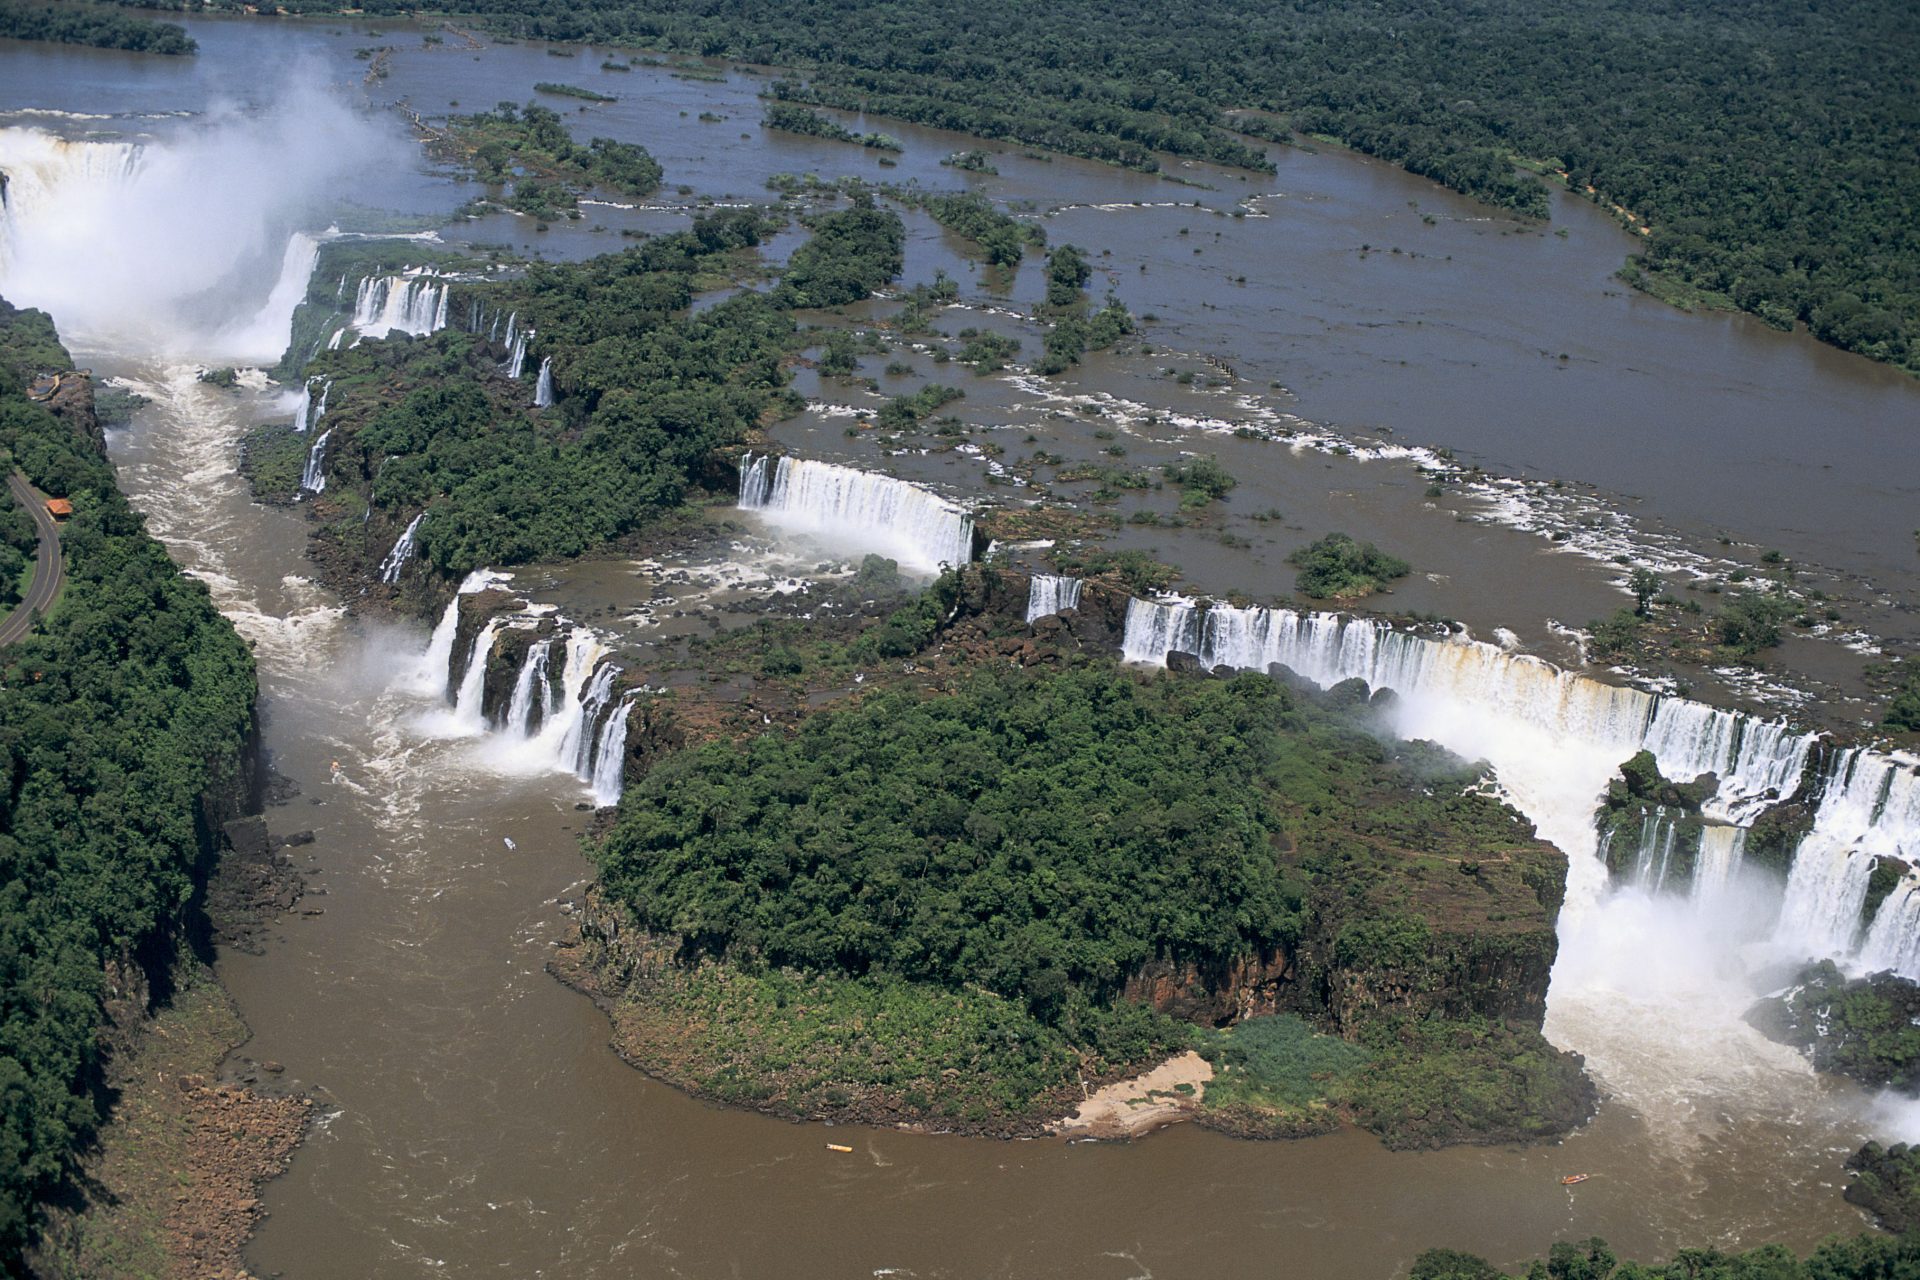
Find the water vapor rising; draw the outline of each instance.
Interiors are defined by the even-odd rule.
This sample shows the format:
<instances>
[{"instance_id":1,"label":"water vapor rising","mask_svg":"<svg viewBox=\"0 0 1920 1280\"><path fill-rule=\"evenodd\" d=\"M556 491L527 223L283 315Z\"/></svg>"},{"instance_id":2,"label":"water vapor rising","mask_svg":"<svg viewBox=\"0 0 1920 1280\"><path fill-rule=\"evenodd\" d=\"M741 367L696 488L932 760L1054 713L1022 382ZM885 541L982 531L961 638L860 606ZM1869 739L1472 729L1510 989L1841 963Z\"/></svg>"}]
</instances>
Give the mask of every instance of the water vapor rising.
<instances>
[{"instance_id":1,"label":"water vapor rising","mask_svg":"<svg viewBox=\"0 0 1920 1280\"><path fill-rule=\"evenodd\" d=\"M304 292L319 240L340 204L339 192L360 186L367 175L412 164L409 146L396 126L358 114L309 72L293 76L266 110L224 106L164 137L124 141L68 140L38 129L0 128L0 171L6 174L4 211L0 213L0 292L13 302L50 310L70 340L83 348L106 347L153 356L254 363L276 360L288 343L292 310Z\"/></svg>"}]
</instances>

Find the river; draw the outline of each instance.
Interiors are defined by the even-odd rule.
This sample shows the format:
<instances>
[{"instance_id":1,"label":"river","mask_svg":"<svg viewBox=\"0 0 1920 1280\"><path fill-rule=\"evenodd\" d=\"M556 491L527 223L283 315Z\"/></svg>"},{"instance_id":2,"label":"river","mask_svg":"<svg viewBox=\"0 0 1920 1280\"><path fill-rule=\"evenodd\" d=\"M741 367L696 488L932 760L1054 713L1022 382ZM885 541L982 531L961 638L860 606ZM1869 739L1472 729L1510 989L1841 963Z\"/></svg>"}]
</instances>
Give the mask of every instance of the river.
<instances>
[{"instance_id":1,"label":"river","mask_svg":"<svg viewBox=\"0 0 1920 1280\"><path fill-rule=\"evenodd\" d=\"M1623 901L1556 974L1548 1034L1587 1055L1609 1098L1597 1121L1559 1147L1393 1154L1358 1132L1298 1143L1242 1143L1183 1127L1130 1146L1013 1143L795 1125L700 1104L627 1068L608 1050L606 1019L542 968L587 868L576 847L587 794L567 776L505 766L484 740L447 735L413 677L425 633L362 622L308 579L299 511L254 506L232 467L239 436L285 402L268 386L228 394L195 381L197 362L275 354L207 310L252 314L273 273L266 254L164 331L67 330L69 344L102 375L125 375L154 402L110 442L126 488L182 564L203 578L259 654L268 749L305 792L271 817L277 830L311 828L316 916L288 917L263 955L222 954L218 969L255 1033L247 1054L277 1061L322 1099L326 1118L266 1199L270 1214L248 1255L259 1273L295 1277L758 1275L1391 1277L1428 1245L1460 1246L1512 1263L1563 1237L1602 1234L1627 1254L1776 1239L1800 1248L1863 1221L1838 1195L1844 1156L1891 1120L1737 1024L1737 981L1673 976L1697 957L1648 955L1644 941L1685 932L1677 903ZM990 195L1035 203L1052 238L1086 244L1163 349L1230 355L1248 385L1205 392L1171 382L1152 360L1093 359L1060 390L968 379L967 417L1099 452L1047 396L1101 398L1140 462L1199 447L1231 461L1237 510L1287 509L1275 540L1237 549L1184 536L1165 553L1217 589L1284 590L1278 555L1343 516L1419 547L1423 572L1399 600L1551 645L1550 620L1583 620L1619 603L1604 556L1573 557L1465 502L1430 504L1407 466L1249 440L1165 416L1356 429L1406 445L1448 446L1495 472L1593 483L1591 496L1706 556L1719 529L1869 581L1908 608L1918 597L1911 542L1920 388L1884 370L1738 318L1683 316L1609 282L1629 237L1591 206L1562 200L1553 233L1515 227L1430 185L1338 151L1291 151L1275 179L1182 169L1211 191L1061 158L1001 157ZM226 98L263 106L313 80L429 112L523 97L551 78L622 94L590 127L649 145L669 173L662 208L591 208L586 222L541 233L516 218L443 225L467 193L391 136L314 132L348 150L308 155L302 130L243 134L270 153L246 185L267 223L319 230L319 214L573 256L618 247L610 228L672 226L699 199L761 199L771 173L814 169L951 187L939 160L963 138L884 124L907 144L896 170L853 148L761 131L756 76L682 80L659 68L603 73L596 52L558 59L539 46L428 45L407 28L193 19L200 56L178 61L0 42L0 105L96 117L13 116L6 124L152 134L161 148L238 125L206 113ZM907 280L948 269L976 307L1037 296L1033 265L995 294L926 220L914 219ZM623 608L650 589L623 566L539 574L541 596ZM978 492L983 459L951 454L893 460L952 491ZM818 411L781 430L788 442L872 462ZM355 48L395 44L388 78L363 87ZM1804 436L1815 429L1825 469L1805 465ZM1158 424L1115 408L1122 401L1161 412ZM802 380L824 402L849 393Z\"/></svg>"}]
</instances>

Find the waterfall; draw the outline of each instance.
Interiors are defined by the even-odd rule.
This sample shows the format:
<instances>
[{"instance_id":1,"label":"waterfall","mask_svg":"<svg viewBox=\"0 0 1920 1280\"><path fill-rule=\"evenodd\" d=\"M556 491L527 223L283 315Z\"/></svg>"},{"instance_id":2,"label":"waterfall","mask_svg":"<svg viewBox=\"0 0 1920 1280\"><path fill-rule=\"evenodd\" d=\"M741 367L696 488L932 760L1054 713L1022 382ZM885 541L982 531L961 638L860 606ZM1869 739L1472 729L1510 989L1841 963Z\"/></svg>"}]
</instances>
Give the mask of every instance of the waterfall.
<instances>
[{"instance_id":1,"label":"waterfall","mask_svg":"<svg viewBox=\"0 0 1920 1280\"><path fill-rule=\"evenodd\" d=\"M552 360L550 356L542 358L539 369L534 402L534 408L548 408L554 403L553 385L551 371Z\"/></svg>"},{"instance_id":2,"label":"waterfall","mask_svg":"<svg viewBox=\"0 0 1920 1280\"><path fill-rule=\"evenodd\" d=\"M819 461L747 456L741 462L740 508L759 512L770 524L889 556L905 567L925 572L966 564L971 558L974 524L969 514L923 487L883 475Z\"/></svg>"},{"instance_id":3,"label":"waterfall","mask_svg":"<svg viewBox=\"0 0 1920 1280\"><path fill-rule=\"evenodd\" d=\"M331 384L331 378L316 377L308 379L300 395L295 419L292 428L294 432L304 434L319 422L326 412L327 400ZM319 391L315 395L316 385Z\"/></svg>"},{"instance_id":4,"label":"waterfall","mask_svg":"<svg viewBox=\"0 0 1920 1280\"><path fill-rule=\"evenodd\" d=\"M585 627L576 627L568 634L559 690L552 697L538 732L528 739L528 757L544 766L577 773L576 763L582 727L595 696L591 687L604 677L608 689L616 669L603 661L607 651L598 636ZM597 700L604 703L604 689Z\"/></svg>"},{"instance_id":5,"label":"waterfall","mask_svg":"<svg viewBox=\"0 0 1920 1280\"><path fill-rule=\"evenodd\" d=\"M1426 639L1375 621L1324 613L1132 600L1122 648L1129 661L1163 665L1169 652L1191 652L1203 666L1263 670L1277 662L1322 687L1355 677L1400 695L1389 713L1400 736L1435 740L1463 757L1489 761L1505 797L1569 856L1569 910L1584 910L1606 893L1606 877L1591 825L1599 796L1619 763L1642 749L1652 752L1663 775L1680 782L1716 774L1719 790L1707 803L1695 885L1723 886L1742 854L1743 828L1770 804L1798 796L1816 736L1775 721L1602 683L1524 655L1466 639ZM1789 954L1862 958L1920 976L1920 871L1885 900L1862 943L1859 921L1875 856L1920 862L1920 779L1913 767L1873 751L1840 752L1810 789L1815 823L1795 852L1774 936L1775 946ZM1657 882L1672 855L1666 830L1648 834L1642 861L1646 878Z\"/></svg>"},{"instance_id":6,"label":"waterfall","mask_svg":"<svg viewBox=\"0 0 1920 1280\"><path fill-rule=\"evenodd\" d=\"M541 640L530 646L515 685L506 714L505 728L526 740L533 737L547 709L547 672L552 640ZM536 687L541 695L537 701L534 696Z\"/></svg>"},{"instance_id":7,"label":"waterfall","mask_svg":"<svg viewBox=\"0 0 1920 1280\"><path fill-rule=\"evenodd\" d=\"M1732 825L1710 824L1702 829L1695 866L1692 895L1696 901L1710 906L1726 892L1742 860L1746 833L1745 829Z\"/></svg>"},{"instance_id":8,"label":"waterfall","mask_svg":"<svg viewBox=\"0 0 1920 1280\"><path fill-rule=\"evenodd\" d=\"M529 331L524 331L509 339L511 349L506 372L507 378L518 381L523 375Z\"/></svg>"},{"instance_id":9,"label":"waterfall","mask_svg":"<svg viewBox=\"0 0 1920 1280\"><path fill-rule=\"evenodd\" d=\"M1780 943L1816 953L1844 953L1857 932L1874 860L1881 857L1920 862L1920 774L1883 754L1855 749L1841 752L1822 784L1812 829L1797 849L1781 914ZM1920 955L1914 954L1906 919L1914 905L1909 890L1917 881L1911 869L1900 887L1882 903L1862 945L1862 959L1920 978Z\"/></svg>"},{"instance_id":10,"label":"waterfall","mask_svg":"<svg viewBox=\"0 0 1920 1280\"><path fill-rule=\"evenodd\" d=\"M365 337L382 338L395 331L420 336L435 332L447 325L450 285L428 274L415 271L399 275L369 276L362 279L357 290L351 327Z\"/></svg>"},{"instance_id":11,"label":"waterfall","mask_svg":"<svg viewBox=\"0 0 1920 1280\"><path fill-rule=\"evenodd\" d=\"M1643 888L1657 891L1665 884L1678 831L1678 820L1666 812L1664 806L1657 807L1643 818L1639 847L1632 878L1634 883Z\"/></svg>"},{"instance_id":12,"label":"waterfall","mask_svg":"<svg viewBox=\"0 0 1920 1280\"><path fill-rule=\"evenodd\" d=\"M1191 605L1183 602L1152 602L1133 597L1128 603L1123 636L1123 655L1127 662L1165 665L1167 653L1175 651L1197 653L1200 647L1200 616Z\"/></svg>"},{"instance_id":13,"label":"waterfall","mask_svg":"<svg viewBox=\"0 0 1920 1280\"><path fill-rule=\"evenodd\" d=\"M484 590L504 580L503 575L482 568L468 574L442 613L411 681L418 692L442 699L446 697L451 675L451 657L457 633L459 597ZM407 535L403 535L402 542L407 542ZM414 526L420 521L416 516Z\"/></svg>"},{"instance_id":14,"label":"waterfall","mask_svg":"<svg viewBox=\"0 0 1920 1280\"><path fill-rule=\"evenodd\" d=\"M414 555L416 543L416 532L424 516L423 512L413 518L380 564L378 572L382 583L390 585L398 582L402 570Z\"/></svg>"},{"instance_id":15,"label":"waterfall","mask_svg":"<svg viewBox=\"0 0 1920 1280\"><path fill-rule=\"evenodd\" d=\"M605 720L595 751L595 758L589 780L595 803L602 807L617 804L623 788L626 744L630 714L636 695L629 693Z\"/></svg>"},{"instance_id":16,"label":"waterfall","mask_svg":"<svg viewBox=\"0 0 1920 1280\"><path fill-rule=\"evenodd\" d=\"M317 494L324 490L326 483L324 471L325 449L331 434L331 428L316 437L309 451L300 483L301 491Z\"/></svg>"},{"instance_id":17,"label":"waterfall","mask_svg":"<svg viewBox=\"0 0 1920 1280\"><path fill-rule=\"evenodd\" d=\"M486 727L483 709L485 672L494 642L501 624L497 617L487 621L474 643L454 700L454 722L465 733L482 733Z\"/></svg>"},{"instance_id":18,"label":"waterfall","mask_svg":"<svg viewBox=\"0 0 1920 1280\"><path fill-rule=\"evenodd\" d=\"M1664 776L1685 782L1713 772L1722 782L1708 809L1709 817L1740 822L1795 791L1816 735L1686 700L1606 684L1553 666L1535 657L1456 637L1437 641L1397 630L1382 622L1327 613L1217 605L1205 610L1185 601L1133 601L1129 604L1123 648L1129 661L1163 665L1169 651L1191 652L1203 666L1263 670L1277 662L1323 687L1354 677L1404 695L1443 702L1461 714L1496 717L1604 749L1616 763L1642 749L1652 751Z\"/></svg>"},{"instance_id":19,"label":"waterfall","mask_svg":"<svg viewBox=\"0 0 1920 1280\"><path fill-rule=\"evenodd\" d=\"M1082 584L1080 579L1064 576L1037 574L1031 578L1026 620L1029 624L1041 617L1052 615L1071 609L1077 609L1080 599Z\"/></svg>"},{"instance_id":20,"label":"waterfall","mask_svg":"<svg viewBox=\"0 0 1920 1280\"><path fill-rule=\"evenodd\" d=\"M612 662L601 662L594 671L591 681L580 699L578 713L571 721L560 743L559 753L561 764L583 780L591 779L598 722L611 697L613 681L620 669Z\"/></svg>"},{"instance_id":21,"label":"waterfall","mask_svg":"<svg viewBox=\"0 0 1920 1280\"><path fill-rule=\"evenodd\" d=\"M0 127L0 172L5 172L5 199L0 201L0 292L17 305L44 308L56 317L69 344L210 365L273 364L291 343L293 311L307 295L321 239L300 229L313 210L334 199L347 174L363 172L371 150L387 148L375 126L357 119L344 105L291 91L274 107L250 113L215 113L182 128L135 142L63 138L39 128ZM303 138L324 135L339 145L306 149L297 165L285 162Z\"/></svg>"}]
</instances>

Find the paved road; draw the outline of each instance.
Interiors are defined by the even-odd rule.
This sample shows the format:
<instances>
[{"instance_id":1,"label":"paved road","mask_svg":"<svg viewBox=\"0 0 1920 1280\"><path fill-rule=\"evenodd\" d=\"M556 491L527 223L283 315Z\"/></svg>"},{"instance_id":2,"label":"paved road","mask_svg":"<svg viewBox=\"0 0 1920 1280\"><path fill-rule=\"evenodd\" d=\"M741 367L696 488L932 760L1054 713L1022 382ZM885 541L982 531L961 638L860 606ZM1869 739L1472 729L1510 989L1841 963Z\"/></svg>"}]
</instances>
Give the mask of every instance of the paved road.
<instances>
[{"instance_id":1,"label":"paved road","mask_svg":"<svg viewBox=\"0 0 1920 1280\"><path fill-rule=\"evenodd\" d=\"M44 613L59 590L63 579L64 565L60 547L58 526L45 507L45 500L26 480L20 472L16 471L8 477L8 486L15 498L33 518L39 534L36 572L25 598L0 625L0 648L15 643L27 633L37 616Z\"/></svg>"}]
</instances>

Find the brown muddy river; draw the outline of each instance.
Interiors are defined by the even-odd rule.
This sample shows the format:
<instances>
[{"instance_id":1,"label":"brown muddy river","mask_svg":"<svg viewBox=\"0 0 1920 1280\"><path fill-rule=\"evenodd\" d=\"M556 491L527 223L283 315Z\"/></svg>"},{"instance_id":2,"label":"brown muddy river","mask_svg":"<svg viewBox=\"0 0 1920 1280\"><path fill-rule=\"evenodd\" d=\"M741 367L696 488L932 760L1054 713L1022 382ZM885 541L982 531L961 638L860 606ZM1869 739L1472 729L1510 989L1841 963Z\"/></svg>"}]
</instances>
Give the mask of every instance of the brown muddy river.
<instances>
[{"instance_id":1,"label":"brown muddy river","mask_svg":"<svg viewBox=\"0 0 1920 1280\"><path fill-rule=\"evenodd\" d=\"M1587 1056L1609 1099L1596 1122L1560 1147L1391 1154L1365 1134L1257 1145L1180 1127L1131 1146L989 1141L791 1124L704 1105L647 1079L612 1056L604 1017L542 969L586 866L575 845L587 794L571 777L505 763L484 740L445 736L415 678L426 629L362 625L308 580L300 513L253 506L232 469L238 437L275 407L271 389L230 396L195 382L193 355L156 342L103 348L67 335L99 373L126 375L155 402L111 441L124 483L159 534L257 646L270 751L305 793L269 816L278 832L313 828L311 917L288 918L263 956L222 955L219 968L256 1035L246 1054L277 1061L326 1103L322 1124L266 1198L270 1214L248 1254L258 1273L291 1277L1152 1277L1281 1275L1386 1280L1434 1244L1517 1262L1561 1238L1601 1234L1627 1254L1776 1239L1799 1248L1863 1222L1839 1197L1844 1156L1888 1123L1851 1089L1817 1082L1796 1057L1743 1032L1729 997L1704 1012L1699 988L1665 989L1622 914L1617 950L1585 943L1585 969L1556 975L1548 1033ZM1611 282L1629 238L1592 207L1562 199L1552 232L1518 228L1436 188L1346 154L1282 151L1277 179L1183 169L1208 191L1078 162L1002 156L987 193L1034 203L1052 237L1089 245L1160 348L1231 356L1245 383L1207 392L1174 384L1155 359L1094 360L1055 390L964 375L967 420L1095 457L1097 416L1140 463L1216 451L1242 481L1230 523L1248 546L1129 531L1215 590L1285 591L1284 551L1337 523L1416 551L1422 572L1396 604L1500 627L1559 660L1549 620L1583 621L1621 603L1603 556L1558 555L1540 535L1486 520L1491 499L1429 501L1410 466L1231 436L1233 424L1355 429L1388 444L1448 447L1498 473L1589 483L1614 520L1580 525L1597 538L1635 534L1676 554L1718 555L1717 530L1872 583L1909 611L1920 594L1910 533L1920 489L1920 389L1895 374L1739 318L1683 316ZM195 21L201 56L183 63L0 42L0 106L93 116L9 116L0 125L158 134L220 126L195 113L300 76L359 86L355 47L396 43L391 77L368 92L430 112L527 96L533 80L557 78L622 94L590 127L647 144L691 195L648 209L591 208L586 223L545 234L500 217L441 234L575 255L619 247L608 227L670 227L698 197L762 199L767 175L812 170L954 186L937 161L963 139L886 124L908 147L897 170L879 171L870 153L761 131L754 76L713 83L550 58L541 46L427 48L405 27L376 38L341 24ZM437 225L469 192L415 162L369 168L332 191L404 230ZM929 222L913 220L907 282L947 268L975 308L1030 303L1039 287L1034 265L996 294ZM653 589L624 565L525 575L537 597L627 612ZM901 473L977 494L985 460L969 453L891 458ZM873 463L828 410L781 428L793 447ZM831 405L854 393L803 381L801 391ZM1272 504L1286 519L1256 528L1244 515Z\"/></svg>"}]
</instances>

